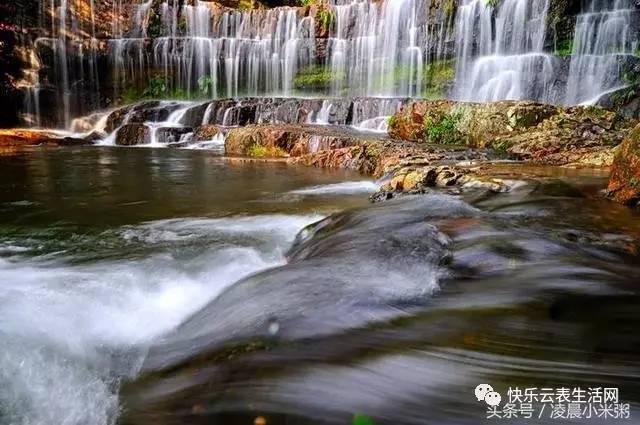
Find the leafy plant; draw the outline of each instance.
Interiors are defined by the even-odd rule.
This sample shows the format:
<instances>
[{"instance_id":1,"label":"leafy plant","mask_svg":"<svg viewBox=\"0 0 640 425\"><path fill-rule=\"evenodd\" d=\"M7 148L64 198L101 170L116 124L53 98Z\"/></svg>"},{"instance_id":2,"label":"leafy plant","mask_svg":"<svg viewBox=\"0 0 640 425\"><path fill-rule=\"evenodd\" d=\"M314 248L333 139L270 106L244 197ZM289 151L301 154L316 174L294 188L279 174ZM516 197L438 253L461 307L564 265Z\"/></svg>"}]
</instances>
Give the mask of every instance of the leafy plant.
<instances>
[{"instance_id":1,"label":"leafy plant","mask_svg":"<svg viewBox=\"0 0 640 425\"><path fill-rule=\"evenodd\" d=\"M427 115L424 122L425 136L426 142L441 144L455 144L460 142L461 135L457 129L457 125L460 120L461 116L459 113L450 113L442 116L437 116Z\"/></svg>"},{"instance_id":2,"label":"leafy plant","mask_svg":"<svg viewBox=\"0 0 640 425\"><path fill-rule=\"evenodd\" d=\"M167 97L168 89L165 79L160 76L155 76L150 79L148 84L146 88L143 92L144 97L156 99L161 98Z\"/></svg>"},{"instance_id":3,"label":"leafy plant","mask_svg":"<svg viewBox=\"0 0 640 425\"><path fill-rule=\"evenodd\" d=\"M497 7L499 0L485 0L485 5L489 7Z\"/></svg>"},{"instance_id":4,"label":"leafy plant","mask_svg":"<svg viewBox=\"0 0 640 425\"><path fill-rule=\"evenodd\" d=\"M317 14L317 18L320 24L324 28L328 30L329 28L332 24L335 18L333 11L330 9L321 9Z\"/></svg>"},{"instance_id":5,"label":"leafy plant","mask_svg":"<svg viewBox=\"0 0 640 425\"><path fill-rule=\"evenodd\" d=\"M215 82L211 75L204 75L206 76L201 76L198 80L198 86L200 94L204 95L205 96L212 94Z\"/></svg>"},{"instance_id":6,"label":"leafy plant","mask_svg":"<svg viewBox=\"0 0 640 425\"><path fill-rule=\"evenodd\" d=\"M152 7L149 12L148 21L147 33L148 37L152 38L156 38L162 36L163 30L163 25L161 17Z\"/></svg>"}]
</instances>

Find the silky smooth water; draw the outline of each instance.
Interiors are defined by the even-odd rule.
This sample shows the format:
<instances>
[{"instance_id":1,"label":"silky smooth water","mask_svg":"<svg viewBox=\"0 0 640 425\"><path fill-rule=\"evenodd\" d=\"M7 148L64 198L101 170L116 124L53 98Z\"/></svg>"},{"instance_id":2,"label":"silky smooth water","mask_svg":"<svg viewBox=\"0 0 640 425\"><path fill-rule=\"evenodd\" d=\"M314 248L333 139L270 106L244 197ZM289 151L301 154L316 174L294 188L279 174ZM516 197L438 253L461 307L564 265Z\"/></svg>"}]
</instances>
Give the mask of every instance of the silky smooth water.
<instances>
[{"instance_id":1,"label":"silky smooth water","mask_svg":"<svg viewBox=\"0 0 640 425\"><path fill-rule=\"evenodd\" d=\"M39 150L0 156L0 375L0 424L112 424L119 415L121 404L118 397L121 380L136 377L150 342L187 318L232 283L254 272L284 263L285 253L299 230L334 210L366 203L366 194L372 191L371 183L354 174L288 167L283 164L235 164L203 151L91 148L85 149Z\"/></svg>"},{"instance_id":2,"label":"silky smooth water","mask_svg":"<svg viewBox=\"0 0 640 425\"><path fill-rule=\"evenodd\" d=\"M246 424L263 415L270 424L345 424L358 413L372 417L376 424L479 423L487 414L472 393L477 384L487 382L504 394L508 387L619 387L621 401L630 403L632 420L640 413L638 314L640 270L637 254L640 229L637 213L595 197L607 178L599 172L518 166L495 167L494 174L522 179L510 193L435 193L372 205L366 200L376 185L352 173L222 158L207 151L94 147L8 152L0 156L0 420L10 424ZM537 423L558 423L543 416Z\"/></svg>"}]
</instances>

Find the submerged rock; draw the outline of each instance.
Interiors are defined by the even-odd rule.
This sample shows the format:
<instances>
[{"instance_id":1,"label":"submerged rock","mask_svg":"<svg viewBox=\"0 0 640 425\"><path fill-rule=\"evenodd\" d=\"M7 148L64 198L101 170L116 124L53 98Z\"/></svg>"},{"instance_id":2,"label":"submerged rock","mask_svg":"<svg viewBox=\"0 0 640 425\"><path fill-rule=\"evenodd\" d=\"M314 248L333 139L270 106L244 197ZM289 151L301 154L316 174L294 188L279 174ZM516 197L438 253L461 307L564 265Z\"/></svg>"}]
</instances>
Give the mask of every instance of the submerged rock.
<instances>
[{"instance_id":1,"label":"submerged rock","mask_svg":"<svg viewBox=\"0 0 640 425\"><path fill-rule=\"evenodd\" d=\"M607 190L608 197L619 203L631 206L638 206L640 203L640 124L631 132L620 147L615 157L613 164L612 172Z\"/></svg>"}]
</instances>

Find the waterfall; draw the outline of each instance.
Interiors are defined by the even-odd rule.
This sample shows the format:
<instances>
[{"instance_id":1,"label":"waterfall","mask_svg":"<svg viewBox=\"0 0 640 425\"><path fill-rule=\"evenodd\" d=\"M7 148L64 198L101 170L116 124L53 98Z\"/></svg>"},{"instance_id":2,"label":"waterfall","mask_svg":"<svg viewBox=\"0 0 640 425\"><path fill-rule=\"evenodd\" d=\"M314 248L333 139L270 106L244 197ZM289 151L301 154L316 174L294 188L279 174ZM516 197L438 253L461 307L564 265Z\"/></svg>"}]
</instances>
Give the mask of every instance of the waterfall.
<instances>
[{"instance_id":1,"label":"waterfall","mask_svg":"<svg viewBox=\"0 0 640 425\"><path fill-rule=\"evenodd\" d=\"M502 0L497 7L486 0L464 0L459 8L456 23L456 32L457 62L455 95L458 99L473 101L484 101L529 99L553 102L551 86L554 78L554 61L552 57L543 53L548 6L548 0Z\"/></svg>"},{"instance_id":2,"label":"waterfall","mask_svg":"<svg viewBox=\"0 0 640 425\"><path fill-rule=\"evenodd\" d=\"M622 80L624 61L636 51L640 38L639 34L631 30L633 18L637 16L638 12L634 7L631 0L615 0L614 2L593 0L578 17L576 27L565 103L569 104L588 103L593 103L603 94L623 87L627 84Z\"/></svg>"},{"instance_id":3,"label":"waterfall","mask_svg":"<svg viewBox=\"0 0 640 425\"><path fill-rule=\"evenodd\" d=\"M198 92L214 97L237 97L241 95L279 94L288 96L292 94L294 77L301 61L300 46L302 27L310 24L300 17L296 8L283 8L267 10L226 11L214 18L209 3L197 0L194 5L184 5L179 12L177 4L166 2L162 4L162 35L152 41L152 54L148 54L145 36L148 30L136 36L113 40L111 52L118 87L132 77L151 74L156 71L161 72L168 88L185 90L189 93ZM138 12L135 16L143 16L148 7L145 3ZM145 26L144 22L133 26Z\"/></svg>"},{"instance_id":4,"label":"waterfall","mask_svg":"<svg viewBox=\"0 0 640 425\"><path fill-rule=\"evenodd\" d=\"M24 60L33 63L21 84L25 92L25 110L34 125L49 125L51 109L58 114L58 125L68 126L73 117L96 109L101 104L115 104L143 98L180 99L184 100L259 97L355 98L366 97L398 99L429 97L448 97L468 101L527 100L572 104L593 101L603 93L625 86L624 68L638 48L640 36L634 30L639 12L632 0L591 0L578 17L571 61L545 53L549 0L459 0L449 4L430 0L332 0L308 7L282 7L244 10L225 8L204 0L112 0L105 6L95 0L43 0L41 21L46 30L33 42L37 54ZM379 130L384 127L384 118L394 106L354 123ZM98 84L98 52L106 45L109 75L105 75L104 88ZM305 119L324 123L337 102L332 100L323 108L317 107ZM96 39L96 19L104 19L104 6L114 17L108 26L98 24L100 34L111 33L103 40ZM47 108L52 100L41 96L56 91L55 108ZM101 98L100 91L113 90Z\"/></svg>"},{"instance_id":5,"label":"waterfall","mask_svg":"<svg viewBox=\"0 0 640 425\"><path fill-rule=\"evenodd\" d=\"M375 3L354 0L348 3L334 6L335 23L329 40L330 62L333 95L340 96L347 86L350 95L387 96L420 96L423 76L424 58L424 49L418 44L417 7L415 0L398 0Z\"/></svg>"},{"instance_id":6,"label":"waterfall","mask_svg":"<svg viewBox=\"0 0 640 425\"><path fill-rule=\"evenodd\" d=\"M68 129L72 121L72 116L85 111L98 109L100 88L98 74L98 42L96 34L95 2L90 0L85 5L77 0L43 0L38 21L42 27L40 32L32 34L33 38L23 42L25 61L30 66L25 70L24 77L17 85L25 91L24 110L25 121L36 126L57 124ZM56 108L43 108L42 105L49 103L53 91ZM43 51L45 57L50 56L53 63L43 65L41 55ZM46 69L50 66L45 78L41 76L42 69ZM42 96L47 96L43 103Z\"/></svg>"},{"instance_id":7,"label":"waterfall","mask_svg":"<svg viewBox=\"0 0 640 425\"><path fill-rule=\"evenodd\" d=\"M199 1L179 8L173 1L162 3L162 35L152 40L151 54L147 54L148 46L144 39L148 33L146 20L140 18L148 13L148 3L139 6L133 27L142 29L130 33L128 37L112 40L111 54L119 87L141 69L144 75L161 71L168 86L185 90L192 93L205 88L212 97L231 97L269 95L290 96L295 94L294 80L299 69L318 63L315 56L315 35L318 24L329 25L330 29L325 67L331 74L331 93L335 96L349 95L420 96L422 88L426 50L419 32L418 1L411 0L376 2L357 0L330 5L331 21L322 23L318 22L318 17L302 17L298 8L284 7L266 10L228 11L213 13L209 2Z\"/></svg>"}]
</instances>

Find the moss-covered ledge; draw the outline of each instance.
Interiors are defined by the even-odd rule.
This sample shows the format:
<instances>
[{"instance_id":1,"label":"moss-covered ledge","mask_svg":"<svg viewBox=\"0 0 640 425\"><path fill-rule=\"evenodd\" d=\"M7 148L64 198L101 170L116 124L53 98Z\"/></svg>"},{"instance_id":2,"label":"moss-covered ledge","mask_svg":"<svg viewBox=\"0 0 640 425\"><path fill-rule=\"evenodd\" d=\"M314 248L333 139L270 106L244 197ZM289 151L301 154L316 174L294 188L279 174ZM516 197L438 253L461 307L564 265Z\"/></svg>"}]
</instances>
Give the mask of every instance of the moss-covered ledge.
<instances>
[{"instance_id":1,"label":"moss-covered ledge","mask_svg":"<svg viewBox=\"0 0 640 425\"><path fill-rule=\"evenodd\" d=\"M480 148L492 148L516 159L528 160L537 163L558 165L611 166L616 148L634 125L634 121L599 107L565 107L520 101L506 101L483 104L441 100L437 101L418 101L407 104L389 120L389 133L394 138L422 143L457 144Z\"/></svg>"}]
</instances>

